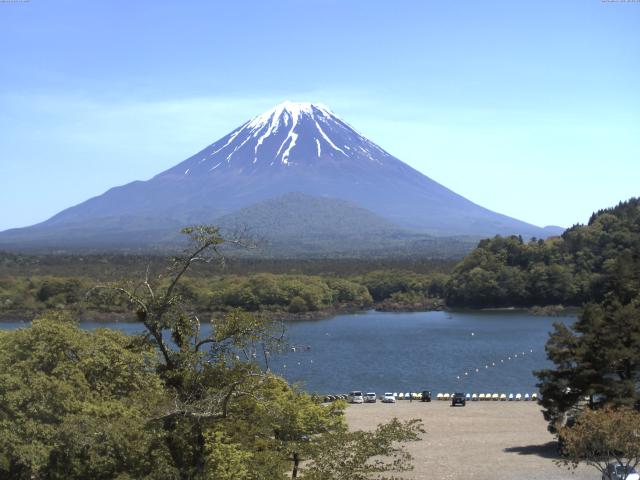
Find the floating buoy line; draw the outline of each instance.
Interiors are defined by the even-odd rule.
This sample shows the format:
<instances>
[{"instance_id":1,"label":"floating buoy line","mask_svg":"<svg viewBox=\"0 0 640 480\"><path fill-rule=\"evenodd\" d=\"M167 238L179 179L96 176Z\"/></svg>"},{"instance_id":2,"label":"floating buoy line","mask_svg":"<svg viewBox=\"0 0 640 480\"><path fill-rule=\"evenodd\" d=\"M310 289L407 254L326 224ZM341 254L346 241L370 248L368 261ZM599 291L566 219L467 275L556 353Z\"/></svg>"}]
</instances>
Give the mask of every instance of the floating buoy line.
<instances>
[{"instance_id":1,"label":"floating buoy line","mask_svg":"<svg viewBox=\"0 0 640 480\"><path fill-rule=\"evenodd\" d=\"M462 374L456 375L456 380L462 380L468 377L474 373L479 373L484 370L489 370L490 369L500 365L503 365L507 362L514 360L521 359L535 352L532 348L527 351L523 351L510 355L505 358L501 358L493 362L484 364L484 369L481 366L464 371Z\"/></svg>"}]
</instances>

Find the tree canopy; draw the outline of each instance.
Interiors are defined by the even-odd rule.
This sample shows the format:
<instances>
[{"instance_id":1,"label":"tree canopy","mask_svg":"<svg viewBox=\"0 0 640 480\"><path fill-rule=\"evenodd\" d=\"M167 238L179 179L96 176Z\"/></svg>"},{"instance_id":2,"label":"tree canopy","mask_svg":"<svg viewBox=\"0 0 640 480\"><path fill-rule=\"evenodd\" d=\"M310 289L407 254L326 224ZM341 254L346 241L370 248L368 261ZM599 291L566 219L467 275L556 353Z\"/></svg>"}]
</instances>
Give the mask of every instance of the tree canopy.
<instances>
[{"instance_id":1,"label":"tree canopy","mask_svg":"<svg viewBox=\"0 0 640 480\"><path fill-rule=\"evenodd\" d=\"M78 478L177 478L177 472L172 468L161 431L149 418L162 411L167 399L160 378L155 374L156 356L148 344L137 342L114 330L83 331L75 322L65 316L49 314L48 318L34 319L33 327L0 333L0 471L3 478L26 479L50 478L55 479Z\"/></svg>"},{"instance_id":2,"label":"tree canopy","mask_svg":"<svg viewBox=\"0 0 640 480\"><path fill-rule=\"evenodd\" d=\"M540 380L541 403L545 409L545 416L553 430L562 424L567 412L580 406L583 398L589 397L591 406L595 403L606 403L619 406L632 406L640 402L640 297L624 305L616 297L600 304L588 304L572 327L556 323L545 348L554 368L535 372Z\"/></svg>"},{"instance_id":3,"label":"tree canopy","mask_svg":"<svg viewBox=\"0 0 640 480\"><path fill-rule=\"evenodd\" d=\"M640 464L640 413L629 408L620 408L616 409L608 407L600 410L585 411L571 427L563 427L559 433L563 446L563 463L575 468L579 463L585 463L595 468L609 478L625 478L609 476L608 466L612 464L623 470L625 476Z\"/></svg>"},{"instance_id":4,"label":"tree canopy","mask_svg":"<svg viewBox=\"0 0 640 480\"><path fill-rule=\"evenodd\" d=\"M629 302L640 288L640 198L633 198L612 208L599 211L593 214L587 225L577 225L565 231L562 236L541 240L532 239L526 243L521 237L498 237L481 241L476 249L455 267L446 288L446 302L452 306L488 307L523 306L564 304L577 306L587 302L602 302L608 292L614 292L623 303Z\"/></svg>"}]
</instances>

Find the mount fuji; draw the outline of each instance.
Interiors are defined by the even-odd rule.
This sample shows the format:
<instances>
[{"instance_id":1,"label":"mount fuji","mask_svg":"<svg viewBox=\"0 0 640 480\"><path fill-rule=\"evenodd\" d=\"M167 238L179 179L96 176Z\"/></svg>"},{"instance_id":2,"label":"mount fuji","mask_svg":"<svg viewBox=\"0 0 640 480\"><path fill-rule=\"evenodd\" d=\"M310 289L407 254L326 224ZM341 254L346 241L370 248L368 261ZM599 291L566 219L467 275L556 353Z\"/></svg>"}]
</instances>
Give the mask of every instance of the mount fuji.
<instances>
[{"instance_id":1,"label":"mount fuji","mask_svg":"<svg viewBox=\"0 0 640 480\"><path fill-rule=\"evenodd\" d=\"M317 225L319 231L332 222L331 207L342 223L342 231L349 237L349 224L362 236L366 236L370 225L378 238L388 234L485 237L500 234L518 234L528 237L545 237L562 232L559 227L539 227L486 209L453 192L399 160L363 136L321 104L284 102L245 123L189 158L146 181L136 181L120 186L63 211L38 225L0 232L0 246L49 247L120 247L149 245L170 240L181 226L196 223L230 223L236 212L260 212L265 236L269 238L269 224L286 217L289 224L284 230L295 232L296 216L314 216L321 209L325 214ZM280 225L273 228L281 232L284 228ZM358 216L359 222L349 220Z\"/></svg>"}]
</instances>

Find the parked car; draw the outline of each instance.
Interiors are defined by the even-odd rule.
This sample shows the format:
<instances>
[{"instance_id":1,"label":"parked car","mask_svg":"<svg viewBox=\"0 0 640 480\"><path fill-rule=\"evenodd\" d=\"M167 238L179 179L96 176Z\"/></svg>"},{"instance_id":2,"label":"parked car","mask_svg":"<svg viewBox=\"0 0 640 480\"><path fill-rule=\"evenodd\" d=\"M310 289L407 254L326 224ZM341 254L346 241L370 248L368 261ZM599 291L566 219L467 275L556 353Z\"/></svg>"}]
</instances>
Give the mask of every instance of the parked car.
<instances>
[{"instance_id":1,"label":"parked car","mask_svg":"<svg viewBox=\"0 0 640 480\"><path fill-rule=\"evenodd\" d=\"M383 403L396 403L396 396L395 394L390 392L386 392L383 397L382 400Z\"/></svg>"},{"instance_id":2,"label":"parked car","mask_svg":"<svg viewBox=\"0 0 640 480\"><path fill-rule=\"evenodd\" d=\"M360 404L364 403L364 397L361 391L353 391L351 392L350 392L347 398L348 403Z\"/></svg>"},{"instance_id":3,"label":"parked car","mask_svg":"<svg viewBox=\"0 0 640 480\"><path fill-rule=\"evenodd\" d=\"M456 405L464 406L466 405L466 401L465 394L463 393L454 393L451 397L451 406L458 406Z\"/></svg>"},{"instance_id":4,"label":"parked car","mask_svg":"<svg viewBox=\"0 0 640 480\"><path fill-rule=\"evenodd\" d=\"M607 467L602 476L602 480L640 480L640 475L636 469L629 467L625 477L625 471L624 466L618 463L612 463L607 465Z\"/></svg>"},{"instance_id":5,"label":"parked car","mask_svg":"<svg viewBox=\"0 0 640 480\"><path fill-rule=\"evenodd\" d=\"M377 398L375 393L373 392L369 392L365 394L364 398L364 402L367 403L375 403L377 402Z\"/></svg>"},{"instance_id":6,"label":"parked car","mask_svg":"<svg viewBox=\"0 0 640 480\"><path fill-rule=\"evenodd\" d=\"M423 402L431 402L431 393L432 392L424 390L426 391L422 391L422 395L421 400Z\"/></svg>"}]
</instances>

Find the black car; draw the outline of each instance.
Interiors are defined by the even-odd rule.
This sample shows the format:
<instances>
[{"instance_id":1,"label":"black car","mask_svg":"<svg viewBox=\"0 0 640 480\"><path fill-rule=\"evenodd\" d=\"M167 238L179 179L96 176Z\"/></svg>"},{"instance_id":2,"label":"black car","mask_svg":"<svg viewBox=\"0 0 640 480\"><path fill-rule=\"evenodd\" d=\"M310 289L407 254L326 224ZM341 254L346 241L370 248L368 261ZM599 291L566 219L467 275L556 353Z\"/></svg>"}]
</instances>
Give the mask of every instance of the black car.
<instances>
[{"instance_id":1,"label":"black car","mask_svg":"<svg viewBox=\"0 0 640 480\"><path fill-rule=\"evenodd\" d=\"M451 398L451 405L454 406L460 405L461 406L465 406L466 404L466 399L464 393L454 393L452 397Z\"/></svg>"},{"instance_id":2,"label":"black car","mask_svg":"<svg viewBox=\"0 0 640 480\"><path fill-rule=\"evenodd\" d=\"M426 390L422 392L421 402L431 402L431 392Z\"/></svg>"}]
</instances>

